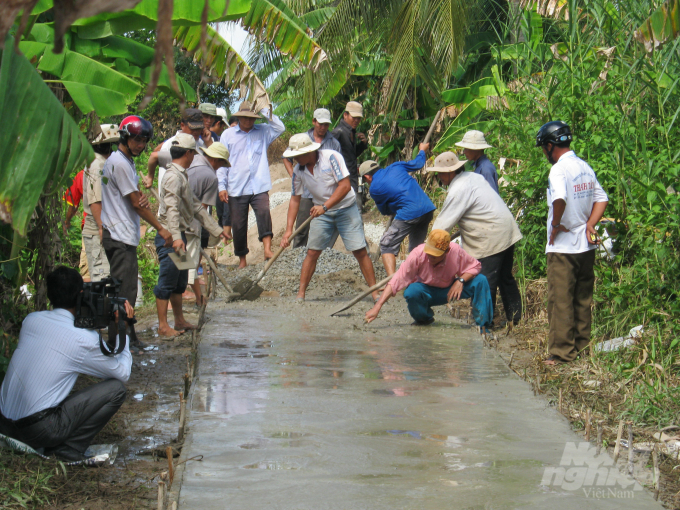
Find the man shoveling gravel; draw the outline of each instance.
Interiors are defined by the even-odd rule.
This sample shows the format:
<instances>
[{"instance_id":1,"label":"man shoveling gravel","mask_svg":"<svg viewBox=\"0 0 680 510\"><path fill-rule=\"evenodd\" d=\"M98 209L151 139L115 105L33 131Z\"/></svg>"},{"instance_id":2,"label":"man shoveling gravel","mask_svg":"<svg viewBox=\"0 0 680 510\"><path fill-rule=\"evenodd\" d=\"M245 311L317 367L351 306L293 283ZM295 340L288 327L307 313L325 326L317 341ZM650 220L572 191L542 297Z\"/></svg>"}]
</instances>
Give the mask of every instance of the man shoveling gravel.
<instances>
[{"instance_id":1,"label":"man shoveling gravel","mask_svg":"<svg viewBox=\"0 0 680 510\"><path fill-rule=\"evenodd\" d=\"M302 192L305 188L311 193L314 204L309 214L314 218L310 225L307 255L302 267L298 299L304 300L306 289L314 273L317 261L323 250L327 248L333 234L337 229L347 249L351 251L359 263L363 275L370 288L376 283L373 265L367 251L362 219L356 206L356 196L350 185L349 174L341 154L332 150L319 150L320 144L312 141L305 132L292 136L289 147L282 156L294 158L296 162L293 173L293 194L289 206L286 231L281 242L281 247L287 247L299 209ZM373 297L377 300L378 294L376 290Z\"/></svg>"}]
</instances>

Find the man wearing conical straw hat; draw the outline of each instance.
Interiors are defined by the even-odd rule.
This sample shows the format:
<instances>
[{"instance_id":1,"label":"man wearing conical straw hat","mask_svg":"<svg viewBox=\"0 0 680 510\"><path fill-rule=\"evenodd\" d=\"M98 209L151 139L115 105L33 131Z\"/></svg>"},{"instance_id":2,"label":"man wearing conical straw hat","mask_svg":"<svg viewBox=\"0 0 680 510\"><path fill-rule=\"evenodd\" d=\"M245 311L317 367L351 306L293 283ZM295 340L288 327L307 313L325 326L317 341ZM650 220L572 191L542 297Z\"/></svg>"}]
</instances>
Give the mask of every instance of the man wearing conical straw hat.
<instances>
[{"instance_id":1,"label":"man wearing conical straw hat","mask_svg":"<svg viewBox=\"0 0 680 510\"><path fill-rule=\"evenodd\" d=\"M436 172L443 185L448 185L448 193L439 215L433 225L433 229L442 229L450 232L457 224L461 232L462 243L464 250L481 262L481 274L485 275L488 281L494 308L499 288L508 323L517 324L521 317L521 298L517 284L513 275L514 247L522 236L512 214L500 196L492 188L484 176L471 172L465 172L463 166L466 161L460 161L453 152L445 152L436 158L434 164L428 171Z\"/></svg>"}]
</instances>

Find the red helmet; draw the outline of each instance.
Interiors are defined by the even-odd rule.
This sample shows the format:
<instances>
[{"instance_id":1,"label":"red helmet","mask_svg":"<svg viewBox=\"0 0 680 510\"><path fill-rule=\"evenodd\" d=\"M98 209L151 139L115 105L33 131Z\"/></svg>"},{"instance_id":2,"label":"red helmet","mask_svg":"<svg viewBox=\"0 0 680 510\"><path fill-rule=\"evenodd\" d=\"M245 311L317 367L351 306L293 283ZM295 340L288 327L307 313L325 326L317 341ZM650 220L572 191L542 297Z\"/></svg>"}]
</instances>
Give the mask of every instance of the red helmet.
<instances>
[{"instance_id":1,"label":"red helmet","mask_svg":"<svg viewBox=\"0 0 680 510\"><path fill-rule=\"evenodd\" d=\"M125 142L130 137L142 136L147 138L147 141L150 141L153 135L153 128L150 122L136 115L132 115L125 118L120 124L119 129L120 141Z\"/></svg>"}]
</instances>

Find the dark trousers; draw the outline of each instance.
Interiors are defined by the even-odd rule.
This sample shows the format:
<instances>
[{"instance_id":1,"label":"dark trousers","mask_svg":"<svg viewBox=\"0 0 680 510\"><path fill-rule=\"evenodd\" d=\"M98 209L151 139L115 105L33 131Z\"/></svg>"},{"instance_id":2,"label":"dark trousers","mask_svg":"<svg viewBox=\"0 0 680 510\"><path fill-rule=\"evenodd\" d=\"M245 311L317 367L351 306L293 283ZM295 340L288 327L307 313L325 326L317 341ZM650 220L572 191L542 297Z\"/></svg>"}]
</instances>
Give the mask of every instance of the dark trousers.
<instances>
[{"instance_id":1,"label":"dark trousers","mask_svg":"<svg viewBox=\"0 0 680 510\"><path fill-rule=\"evenodd\" d=\"M267 192L263 192L255 195L233 196L229 196L229 203L232 225L232 231L234 250L234 254L239 257L247 255L249 251L247 244L248 222L249 205L253 209L256 219L260 242L265 237L273 235L271 216L269 206L269 196Z\"/></svg>"},{"instance_id":2,"label":"dark trousers","mask_svg":"<svg viewBox=\"0 0 680 510\"><path fill-rule=\"evenodd\" d=\"M312 198L301 198L295 225L296 229L310 216L310 212L314 204ZM308 239L310 226L308 224L304 230L295 237L293 241L293 248L296 248L306 246Z\"/></svg>"},{"instance_id":3,"label":"dark trousers","mask_svg":"<svg viewBox=\"0 0 680 510\"><path fill-rule=\"evenodd\" d=\"M137 299L138 283L138 270L137 247L125 244L112 238L110 233L107 229L103 229L103 237L102 242L110 267L110 276L121 281L121 287L119 296L126 298L131 306L134 307Z\"/></svg>"},{"instance_id":4,"label":"dark trousers","mask_svg":"<svg viewBox=\"0 0 680 510\"><path fill-rule=\"evenodd\" d=\"M482 265L481 274L485 275L488 281L495 315L497 288L500 292L507 320L517 324L521 318L522 314L522 303L520 294L517 283L512 273L514 258L514 245L501 252L487 257L478 259Z\"/></svg>"},{"instance_id":5,"label":"dark trousers","mask_svg":"<svg viewBox=\"0 0 680 510\"><path fill-rule=\"evenodd\" d=\"M173 248L164 246L165 241L158 233L155 238L155 245L159 261L159 273L157 285L152 289L156 298L163 300L169 300L172 294L183 294L188 284L188 270L179 270L169 256L174 250ZM186 245L187 240L185 234L182 232L182 239Z\"/></svg>"},{"instance_id":6,"label":"dark trousers","mask_svg":"<svg viewBox=\"0 0 680 510\"><path fill-rule=\"evenodd\" d=\"M50 414L41 420L28 426L17 426L8 420L0 419L0 431L7 435L25 443L34 448L46 448L52 451L62 448L70 448L79 452L84 453L97 433L104 427L124 402L126 395L125 385L117 379L108 379L79 391L69 396Z\"/></svg>"},{"instance_id":7,"label":"dark trousers","mask_svg":"<svg viewBox=\"0 0 680 510\"><path fill-rule=\"evenodd\" d=\"M548 306L549 332L548 345L550 354L555 356L564 361L572 361L577 357L578 353L587 347L590 341L591 327L591 308L594 284L594 271L595 249L583 253L575 254L547 253Z\"/></svg>"},{"instance_id":8,"label":"dark trousers","mask_svg":"<svg viewBox=\"0 0 680 510\"><path fill-rule=\"evenodd\" d=\"M231 226L231 217L229 204L223 202L218 198L216 205L216 210L218 219L218 223L220 227Z\"/></svg>"}]
</instances>

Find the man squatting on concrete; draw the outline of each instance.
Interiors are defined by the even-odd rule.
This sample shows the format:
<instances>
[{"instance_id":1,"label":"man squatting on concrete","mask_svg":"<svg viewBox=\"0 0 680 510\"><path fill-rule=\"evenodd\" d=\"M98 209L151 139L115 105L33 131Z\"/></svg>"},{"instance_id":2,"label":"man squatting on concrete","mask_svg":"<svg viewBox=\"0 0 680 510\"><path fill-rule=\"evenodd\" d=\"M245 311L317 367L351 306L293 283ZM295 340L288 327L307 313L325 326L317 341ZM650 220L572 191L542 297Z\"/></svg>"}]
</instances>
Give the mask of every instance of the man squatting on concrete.
<instances>
[{"instance_id":1,"label":"man squatting on concrete","mask_svg":"<svg viewBox=\"0 0 680 510\"><path fill-rule=\"evenodd\" d=\"M188 270L179 270L169 256L173 250L178 254L182 254L186 249L186 232L195 218L213 235L227 240L222 230L196 197L191 189L186 171L191 164L196 153L196 141L191 134L181 133L176 136L170 149L172 160L163 177L160 189L160 202L159 221L172 235L172 247L167 247L163 238L157 233L155 240L155 244L159 260L159 271L158 284L154 287L159 323L158 334L165 337L174 337L189 329L197 328L184 319L182 307L182 294L185 292L188 280ZM168 301L172 304L174 319L174 329L170 327L167 321Z\"/></svg>"},{"instance_id":2,"label":"man squatting on concrete","mask_svg":"<svg viewBox=\"0 0 680 510\"><path fill-rule=\"evenodd\" d=\"M229 166L229 153L225 146L219 142L215 142L209 147L203 149L204 155L196 154L191 165L187 170L187 175L192 192L210 215L209 207L219 201L218 196L218 180L216 174L217 169ZM187 243L187 253L199 253L198 259L200 262L200 252L199 247L206 249L210 242L210 233L207 228L203 229L199 221L194 219L189 230L186 231ZM196 305L200 306L204 303L200 284L196 274L196 268L188 271L188 284L192 286L196 299ZM231 237L223 231L225 240Z\"/></svg>"},{"instance_id":3,"label":"man squatting on concrete","mask_svg":"<svg viewBox=\"0 0 680 510\"><path fill-rule=\"evenodd\" d=\"M101 179L104 165L112 153L112 144L119 142L118 126L114 124L101 125L101 132L91 144L95 153L95 159L89 167L85 169L83 179L83 207L86 214L82 235L91 281L96 282L108 277L110 273L110 267L102 245L102 237L103 233L101 220L102 200L102 188Z\"/></svg>"},{"instance_id":4,"label":"man squatting on concrete","mask_svg":"<svg viewBox=\"0 0 680 510\"><path fill-rule=\"evenodd\" d=\"M422 169L426 162L426 153L430 144L420 144L418 156L410 162L397 162L383 169L374 161L365 161L360 167L360 176L370 184L370 193L380 213L384 215L394 215L394 221L381 237L380 248L383 263L388 277L396 271L396 259L402 242L407 235L409 236L409 253L425 241L430 221L432 220L435 206L410 173Z\"/></svg>"},{"instance_id":5,"label":"man squatting on concrete","mask_svg":"<svg viewBox=\"0 0 680 510\"><path fill-rule=\"evenodd\" d=\"M608 203L608 198L591 167L570 149L572 134L569 126L561 121L552 121L541 126L536 138L536 147L540 147L551 165L547 198L549 208L547 226L548 242L546 246L547 262L549 334L548 343L549 357L543 362L548 365L572 361L589 345L591 330L591 310L594 282L594 267L595 251L599 242L595 227L602 217Z\"/></svg>"},{"instance_id":6,"label":"man squatting on concrete","mask_svg":"<svg viewBox=\"0 0 680 510\"><path fill-rule=\"evenodd\" d=\"M349 174L341 154L332 150L319 150L320 144L311 140L307 133L299 133L290 138L288 149L284 152L283 157L292 157L296 162L293 173L291 201L289 205L286 230L283 236L280 247L289 247L289 238L293 232L293 226L297 216L302 193L305 188L312 194L314 205L309 213L313 218L310 228L307 254L303 263L297 300L304 300L306 289L316 268L316 263L323 250L327 248L335 230L338 230L345 246L356 257L363 275L369 287L375 285L375 277L373 265L367 251L362 219L356 204L356 196L350 185ZM373 294L374 300L379 296L376 290Z\"/></svg>"},{"instance_id":7,"label":"man squatting on concrete","mask_svg":"<svg viewBox=\"0 0 680 510\"><path fill-rule=\"evenodd\" d=\"M459 161L453 152L444 152L436 158L434 164L428 171L436 172L443 185L448 185L448 193L441 211L433 225L433 229L452 230L457 223L460 229L463 249L481 262L481 273L488 281L492 303L495 310L497 289L499 289L504 307L507 321L517 324L521 318L522 306L520 293L513 274L514 246L523 237L512 214L500 196L492 188L484 177L476 173L464 171L465 161Z\"/></svg>"},{"instance_id":8,"label":"man squatting on concrete","mask_svg":"<svg viewBox=\"0 0 680 510\"><path fill-rule=\"evenodd\" d=\"M481 131L472 130L465 133L463 139L454 145L463 148L463 153L468 161L473 161L474 173L481 175L489 184L496 193L499 193L498 180L498 175L494 165L485 154L485 149L493 147L486 142L484 135Z\"/></svg>"},{"instance_id":9,"label":"man squatting on concrete","mask_svg":"<svg viewBox=\"0 0 680 510\"><path fill-rule=\"evenodd\" d=\"M78 295L83 291L83 280L76 270L61 265L46 276L47 296L54 309L30 313L23 322L17 348L10 361L0 392L0 433L21 441L48 456L53 455L64 461L80 461L87 458L85 453L92 440L118 410L126 398L125 383L130 376L132 361L128 343L122 352L115 356L105 356L100 348L98 331L75 328L74 323ZM71 394L80 373L104 380ZM131 319L135 310L126 302L127 316Z\"/></svg>"},{"instance_id":10,"label":"man squatting on concrete","mask_svg":"<svg viewBox=\"0 0 680 510\"><path fill-rule=\"evenodd\" d=\"M352 101L347 103L346 108L343 114L343 117L331 134L339 141L341 148L341 153L345 161L345 164L349 172L351 186L356 195L356 203L360 213L363 205L363 194L359 192L358 185L358 173L357 158L368 146L367 139L363 133L357 133L356 130L363 117L363 108L361 104L357 102Z\"/></svg>"},{"instance_id":11,"label":"man squatting on concrete","mask_svg":"<svg viewBox=\"0 0 680 510\"><path fill-rule=\"evenodd\" d=\"M474 321L481 328L489 328L493 319L493 309L488 284L485 276L480 274L481 263L467 253L456 243L451 241L449 233L443 230L432 229L425 243L415 248L401 265L385 288L380 298L373 308L366 313L365 320L369 323L376 319L383 305L398 292L403 289L409 312L414 320L413 326L426 326L434 323L434 313L431 307L443 305L455 299L471 298Z\"/></svg>"},{"instance_id":12,"label":"man squatting on concrete","mask_svg":"<svg viewBox=\"0 0 680 510\"><path fill-rule=\"evenodd\" d=\"M329 110L322 108L314 110L312 122L314 127L307 132L311 140L320 144L319 150L333 150L337 152L341 152L340 142L328 131L331 121L331 115ZM297 229L310 215L310 211L314 205L311 193L306 189L304 189L301 199L295 226ZM305 229L296 236L293 241L293 249L307 245L309 230L309 224ZM293 177L293 169L295 162L292 158L283 158L283 164L292 180ZM337 231L328 246L334 246L337 235Z\"/></svg>"},{"instance_id":13,"label":"man squatting on concrete","mask_svg":"<svg viewBox=\"0 0 680 510\"><path fill-rule=\"evenodd\" d=\"M220 197L222 201L229 204L233 240L234 254L240 258L239 269L247 266L246 256L249 252L247 241L249 205L253 209L258 227L259 240L263 243L265 260L274 256L271 247L273 232L268 193L272 188L267 151L270 144L285 131L285 127L276 115L272 115L272 120L268 121L269 109L261 109L262 117L251 110L250 103L244 101L234 116L238 118L238 126L227 129L221 136L221 143L227 147L230 155L231 168L219 168L218 174ZM267 123L255 125L255 121L264 117Z\"/></svg>"},{"instance_id":14,"label":"man squatting on concrete","mask_svg":"<svg viewBox=\"0 0 680 510\"><path fill-rule=\"evenodd\" d=\"M139 179L133 159L142 153L153 134L153 128L149 122L139 116L127 116L121 123L119 127L120 140L117 151L109 157L104 166L102 174L102 208L101 212L102 232L102 242L110 267L111 276L121 281L120 297L125 297L133 308L136 301L138 288L138 268L137 249L140 239L140 216L155 228L168 247L172 242L172 234L164 228L150 209L148 199L138 189ZM131 346L143 349L144 345L137 337L134 328L135 318L127 320Z\"/></svg>"}]
</instances>

